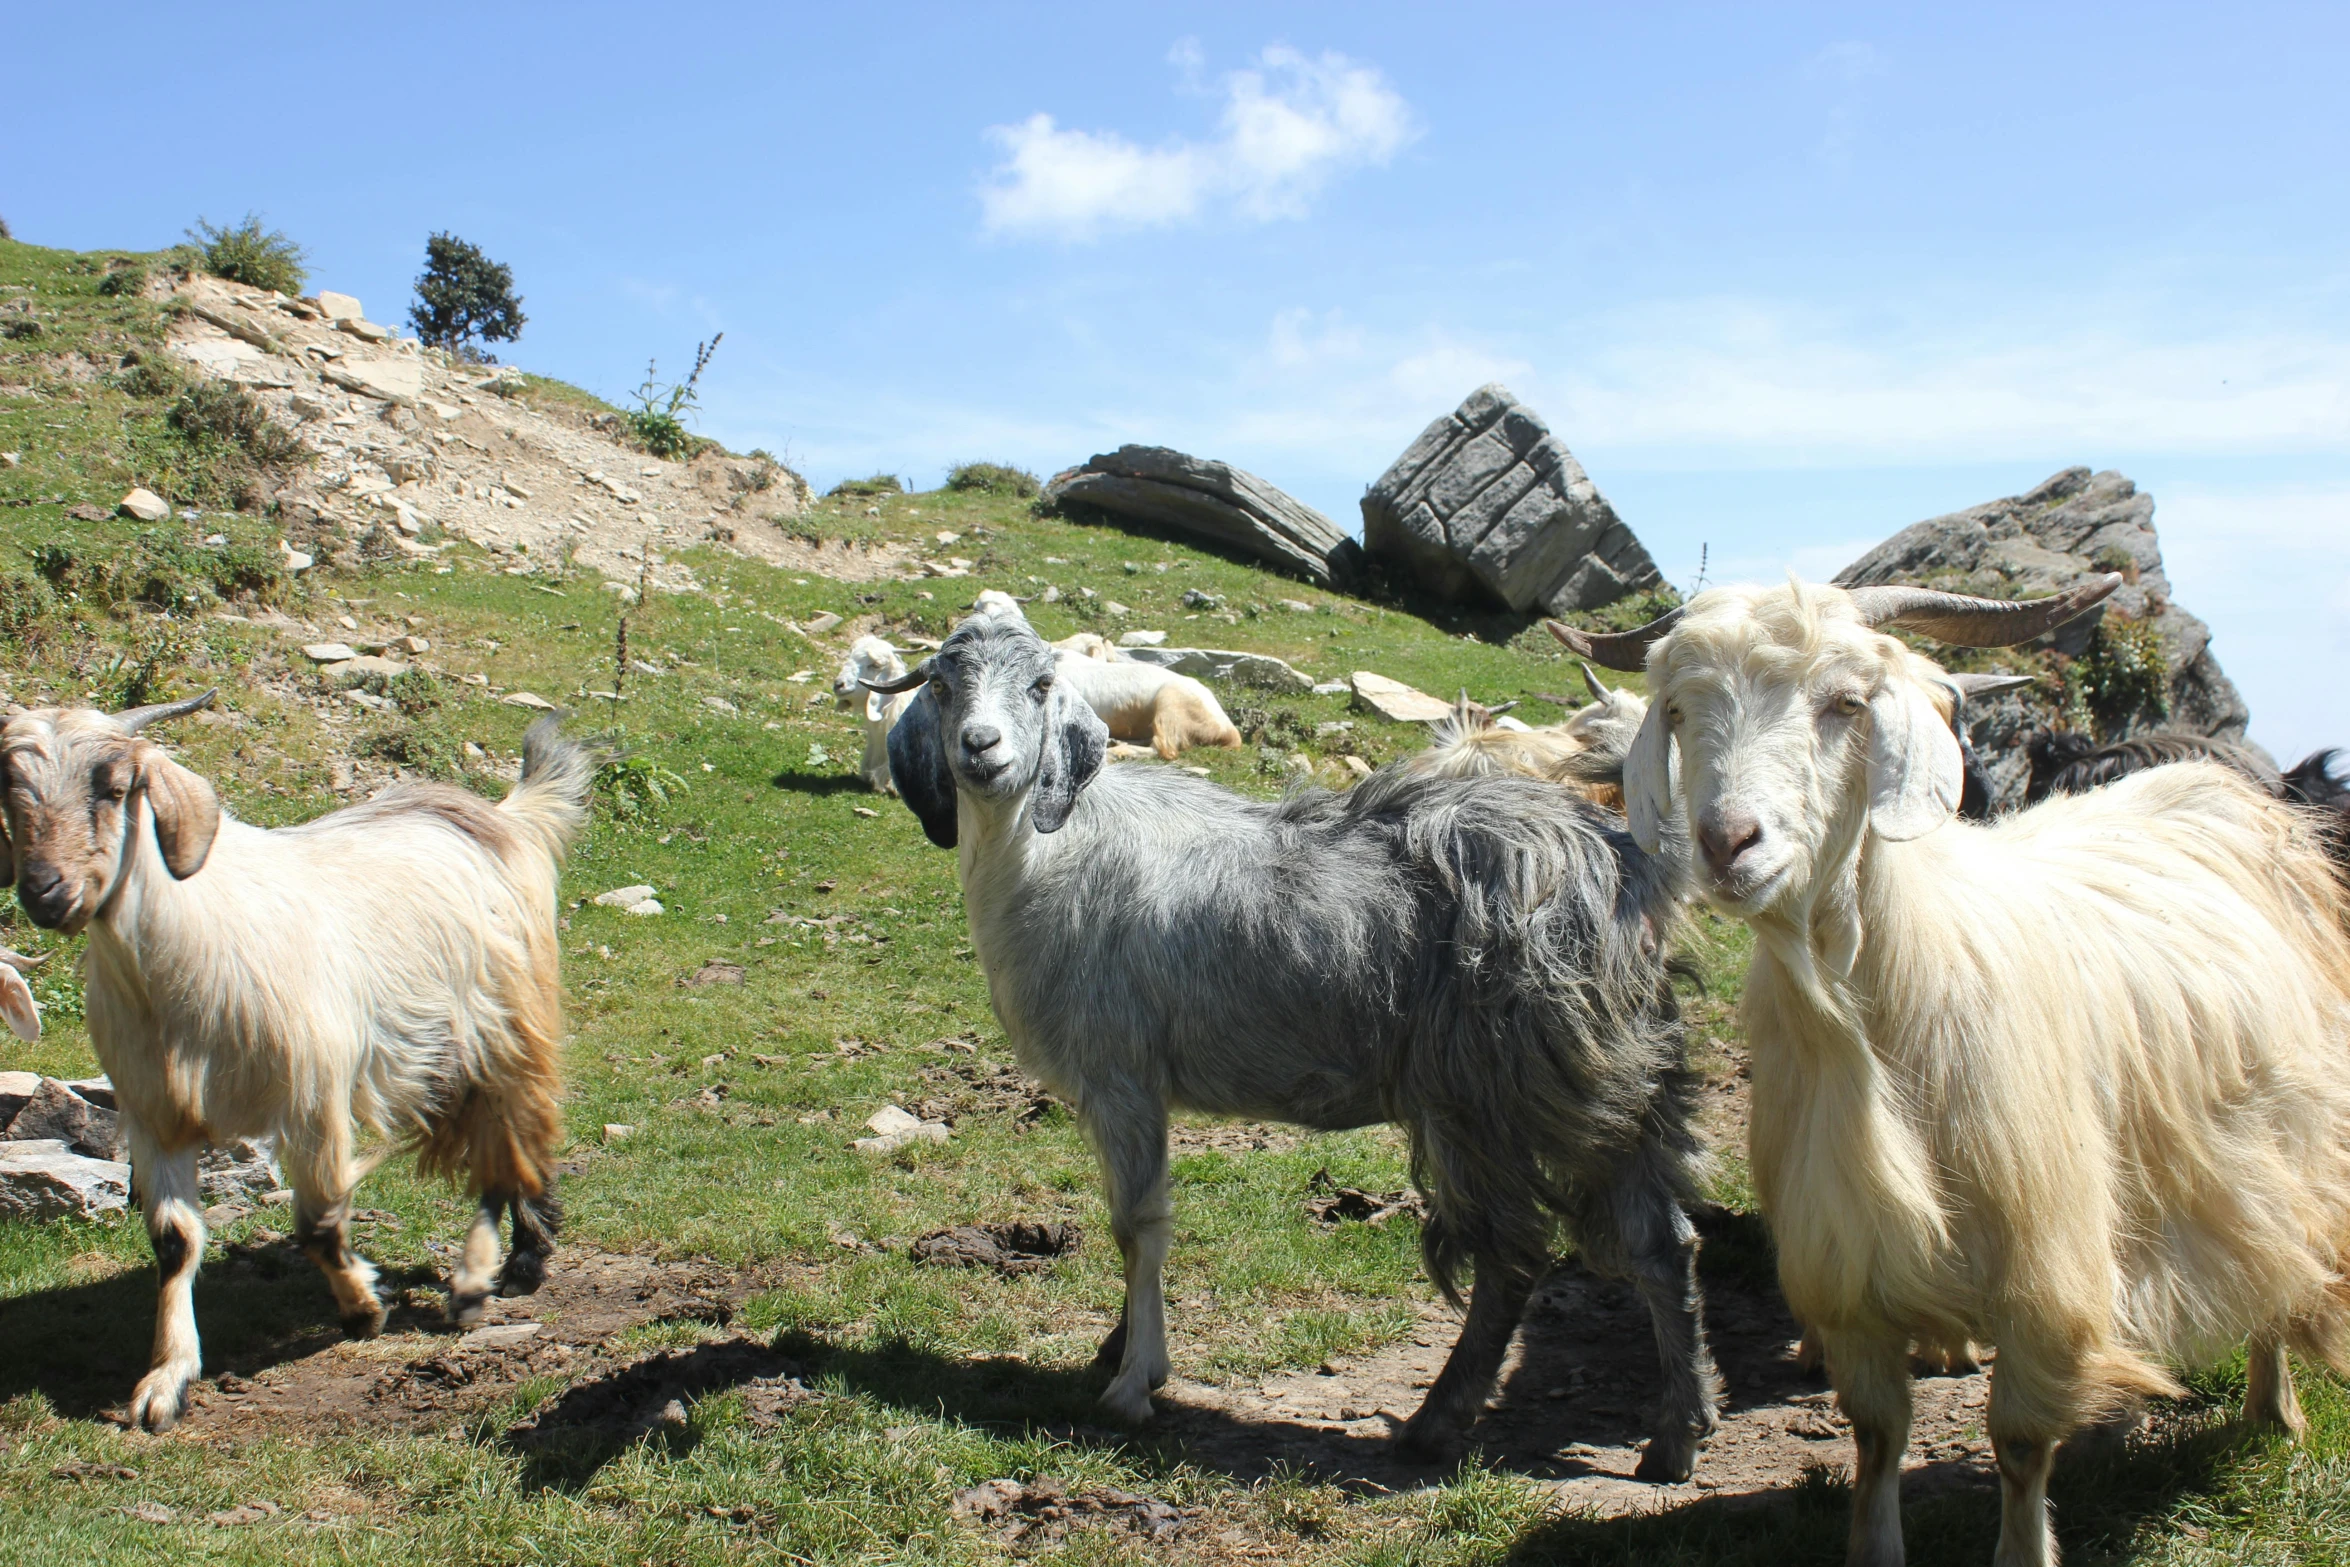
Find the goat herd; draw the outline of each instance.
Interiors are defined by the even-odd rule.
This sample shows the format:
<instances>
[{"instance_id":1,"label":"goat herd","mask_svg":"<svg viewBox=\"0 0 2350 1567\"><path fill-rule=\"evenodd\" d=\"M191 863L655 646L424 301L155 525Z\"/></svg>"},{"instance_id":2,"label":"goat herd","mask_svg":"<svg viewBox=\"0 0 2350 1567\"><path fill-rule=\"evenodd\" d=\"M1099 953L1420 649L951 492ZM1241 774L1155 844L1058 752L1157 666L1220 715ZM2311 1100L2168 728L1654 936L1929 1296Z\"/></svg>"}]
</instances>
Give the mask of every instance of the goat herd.
<instances>
[{"instance_id":1,"label":"goat herd","mask_svg":"<svg viewBox=\"0 0 2350 1567\"><path fill-rule=\"evenodd\" d=\"M1239 739L1204 685L1083 648L1053 648L997 593L910 674L884 643L860 641L840 689L867 706L867 779L895 790L956 867L996 1015L1026 1068L1073 1108L1100 1160L1126 1281L1122 1319L1101 1350L1108 1413L1139 1422L1169 1371L1161 1275L1172 1232L1166 1124L1171 1109L1408 1132L1430 1276L1468 1310L1458 1344L1400 1443L1417 1455L1454 1451L1481 1408L1561 1230L1588 1266L1630 1280L1653 1316L1664 1386L1639 1474L1684 1480L1719 1417L1689 1217L1705 1168L1668 960L1693 897L1755 932L1742 1018L1752 1057L1751 1166L1789 1302L1824 1362L1857 1439L1851 1560L1897 1563L1912 1354L1998 1349L1987 1418L2004 1494L2000 1563L2052 1562L2045 1487L2063 1438L2249 1340L2248 1421L2300 1428L2287 1351L2350 1370L2350 902L2329 851L2343 842L2322 759L2291 782L2227 754L2096 762L2119 780L1976 823L1960 716L1981 682L1950 675L1887 631L1983 648L2029 642L2096 606L2118 576L2037 601L2003 603L1917 589L1720 588L1631 633L1552 632L1591 662L1647 672L1648 699L1610 690L1557 731L1493 728L1466 706L1432 748L1338 793L1308 787L1260 804L1174 767L1105 767L1113 733L1166 754ZM10 874L36 924L89 934L86 1012L94 1051L113 1079L162 1286L154 1359L129 1412L151 1430L174 1423L200 1363L189 1285L205 1244L195 1159L208 1140L276 1134L304 1247L326 1273L351 1332L377 1332L386 1310L345 1233L359 1126L406 1141L480 1197L449 1295L457 1322L541 1282L559 1215L548 1184L560 1132L557 865L583 821L594 757L540 721L504 803L419 783L290 830L247 827L141 732L202 699L116 714L53 709L12 715L0 733ZM33 1020L19 981L9 1020Z\"/></svg>"}]
</instances>

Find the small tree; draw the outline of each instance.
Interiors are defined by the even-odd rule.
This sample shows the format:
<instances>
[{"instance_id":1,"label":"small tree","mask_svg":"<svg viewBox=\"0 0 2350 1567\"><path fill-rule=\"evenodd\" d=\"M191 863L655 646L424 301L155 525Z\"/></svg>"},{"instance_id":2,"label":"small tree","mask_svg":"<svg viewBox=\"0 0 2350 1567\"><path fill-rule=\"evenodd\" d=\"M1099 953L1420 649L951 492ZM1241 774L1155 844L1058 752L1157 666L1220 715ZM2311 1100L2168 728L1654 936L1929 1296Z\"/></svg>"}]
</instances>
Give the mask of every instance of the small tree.
<instances>
[{"instance_id":1,"label":"small tree","mask_svg":"<svg viewBox=\"0 0 2350 1567\"><path fill-rule=\"evenodd\" d=\"M196 253L196 264L215 277L261 289L292 295L299 295L307 279L307 252L281 231L265 229L259 214L249 213L234 227L216 227L201 217L186 236Z\"/></svg>"},{"instance_id":2,"label":"small tree","mask_svg":"<svg viewBox=\"0 0 2350 1567\"><path fill-rule=\"evenodd\" d=\"M415 282L419 302L410 309L410 320L422 342L480 362L495 363L495 357L482 349L484 342L517 340L526 322L509 266L491 261L478 247L444 231L428 237L426 269Z\"/></svg>"}]
</instances>

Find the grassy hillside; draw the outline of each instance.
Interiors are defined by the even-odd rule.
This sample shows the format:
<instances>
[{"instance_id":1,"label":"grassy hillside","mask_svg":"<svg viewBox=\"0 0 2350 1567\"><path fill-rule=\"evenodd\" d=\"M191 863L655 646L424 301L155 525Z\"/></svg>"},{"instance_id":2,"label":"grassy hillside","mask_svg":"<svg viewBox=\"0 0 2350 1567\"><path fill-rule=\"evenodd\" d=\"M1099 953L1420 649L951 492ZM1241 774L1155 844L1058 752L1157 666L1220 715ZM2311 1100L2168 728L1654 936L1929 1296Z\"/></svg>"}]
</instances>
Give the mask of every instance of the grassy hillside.
<instances>
[{"instance_id":1,"label":"grassy hillside","mask_svg":"<svg viewBox=\"0 0 2350 1567\"><path fill-rule=\"evenodd\" d=\"M1554 719L1575 675L1539 628L1327 593L1178 544L1032 515L1021 500L945 492L825 501L804 523L811 537L903 544L925 559L973 561L968 578L848 583L778 570L713 549L690 557L703 593L660 596L631 614L629 653L666 671L612 690L619 594L560 564L523 576L462 543L433 560L288 575L262 504L278 454L206 425L159 353L169 308L128 282L142 262L0 243L0 452L0 691L15 702L118 704L220 688L220 709L165 736L246 820L292 823L348 801L348 767L431 773L499 794L530 715L489 690L539 692L629 754L568 868L563 949L572 1018L568 1259L603 1251L698 1267L734 1285L729 1311L669 1311L628 1330L622 1349L683 1348L746 1332L781 1346L822 1395L770 1427L734 1391L637 1440L542 1450L515 1435L572 1377L548 1368L436 1425L324 1414L148 1440L105 1423L144 1365L154 1274L138 1224L0 1225L0 1530L15 1560L977 1561L1015 1549L949 1512L954 1491L1001 1475L1145 1492L1196 1513L1172 1545L1102 1528L1017 1547L1081 1561L1176 1556L1351 1561L1829 1561L1841 1556L1842 1490L1829 1478L1753 1508L1609 1523L1560 1515L1531 1480L1478 1465L1397 1495L1295 1475L1238 1482L1173 1438L1090 1428L1092 1347L1115 1319L1120 1283L1090 1159L1067 1113L1020 1093L968 944L951 857L927 847L909 813L856 781L860 731L826 689L853 632L941 636L980 586L1060 597L1029 608L1043 633L1151 626L1176 641L1274 652L1321 679L1363 669ZM1406 1184L1399 1139L1373 1131L1242 1147L1202 1133L1179 1148L1170 1317L1180 1375L1227 1385L1376 1350L1413 1332L1428 1299L1413 1223L1318 1225L1304 1204L1315 1173L1374 1192ZM2074 1560L2339 1560L2350 1416L2329 1384L2305 1392L2319 1431L2302 1451L2236 1447L2207 1429L2225 1381L2125 1458L2068 1467L2059 1513ZM255 1379L333 1344L332 1303L269 1207L217 1230L197 1296L208 1371ZM1260 743L1183 760L1265 797L1288 785L1292 753L1391 760L1423 739L1331 698L1223 693ZM405 1293L396 1325L427 1331L463 1205L389 1162L363 1186L361 1244ZM1077 1221L1088 1239L1045 1276L1003 1277L917 1266L906 1241L945 1224L1008 1218ZM300 642L423 634L433 675L378 712L323 691ZM41 973L49 1034L0 1063L74 1077L92 1072L70 959L8 901L0 942L63 954ZM1712 993L1694 1003L1704 1057L1729 1084L1738 1052L1727 1021L1744 938L1702 918L1691 933ZM1910 1542L1920 1562L1984 1560L1996 1503L1978 1492L1918 1507ZM954 1119L954 1140L876 1160L847 1146L876 1108L927 1103ZM202 515L155 525L71 518L136 482ZM667 910L642 919L583 900L642 881ZM244 1526L207 1526L208 1513L265 1500L281 1511ZM829 611L844 624L818 639L789 628ZM1741 1206L1735 1150L1722 1195Z\"/></svg>"}]
</instances>

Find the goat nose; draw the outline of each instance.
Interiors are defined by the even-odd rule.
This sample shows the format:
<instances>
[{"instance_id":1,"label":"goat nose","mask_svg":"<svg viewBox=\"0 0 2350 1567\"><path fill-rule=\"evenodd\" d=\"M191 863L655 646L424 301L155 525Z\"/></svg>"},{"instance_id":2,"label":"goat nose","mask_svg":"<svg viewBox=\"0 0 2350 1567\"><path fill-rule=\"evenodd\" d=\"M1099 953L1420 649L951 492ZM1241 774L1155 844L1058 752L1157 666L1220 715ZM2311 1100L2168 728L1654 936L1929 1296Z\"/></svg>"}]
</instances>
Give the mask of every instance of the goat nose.
<instances>
[{"instance_id":1,"label":"goat nose","mask_svg":"<svg viewBox=\"0 0 2350 1567\"><path fill-rule=\"evenodd\" d=\"M1717 875L1726 873L1742 854L1759 843L1762 835L1761 823L1752 812L1734 808L1716 808L1703 813L1699 827L1700 846L1709 865Z\"/></svg>"},{"instance_id":2,"label":"goat nose","mask_svg":"<svg viewBox=\"0 0 2350 1567\"><path fill-rule=\"evenodd\" d=\"M983 754L1001 741L1001 731L993 726L974 725L965 728L962 732L962 742L967 752L973 755Z\"/></svg>"}]
</instances>

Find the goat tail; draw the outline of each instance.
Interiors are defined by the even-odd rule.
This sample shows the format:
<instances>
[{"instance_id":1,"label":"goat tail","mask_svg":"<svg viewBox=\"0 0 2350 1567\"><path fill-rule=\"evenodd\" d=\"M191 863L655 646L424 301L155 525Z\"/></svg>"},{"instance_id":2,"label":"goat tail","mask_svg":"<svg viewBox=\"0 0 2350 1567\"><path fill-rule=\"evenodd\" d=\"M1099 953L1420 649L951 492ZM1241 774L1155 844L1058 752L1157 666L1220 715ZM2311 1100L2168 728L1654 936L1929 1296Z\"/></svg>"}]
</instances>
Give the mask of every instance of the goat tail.
<instances>
[{"instance_id":1,"label":"goat tail","mask_svg":"<svg viewBox=\"0 0 2350 1567\"><path fill-rule=\"evenodd\" d=\"M549 714L534 722L525 735L520 780L499 807L536 835L549 857L559 859L588 823L590 794L604 755L596 748L564 736L560 729L562 714Z\"/></svg>"}]
</instances>

